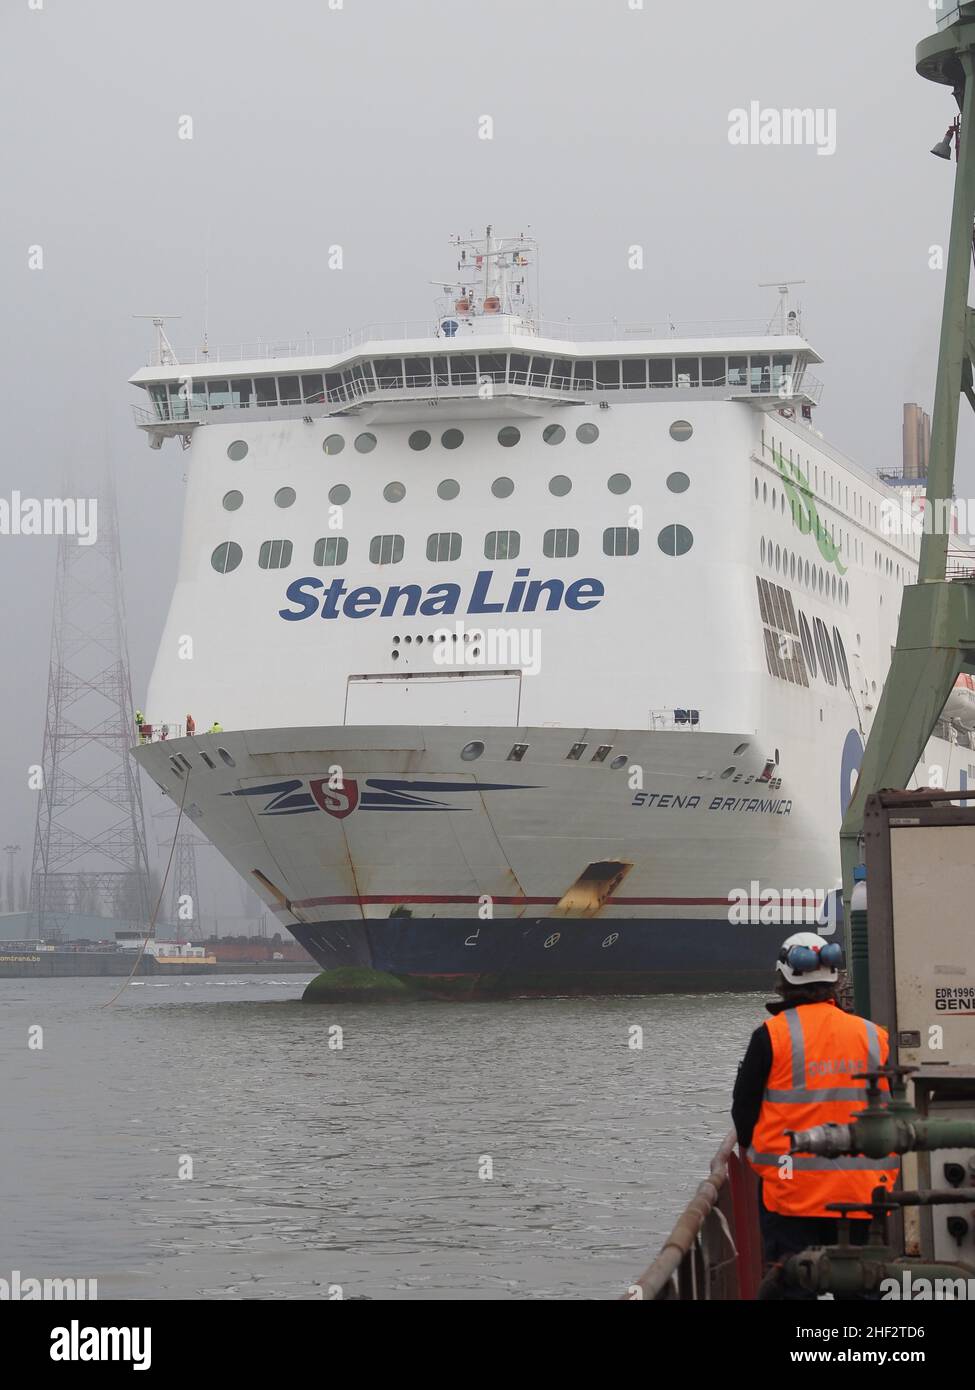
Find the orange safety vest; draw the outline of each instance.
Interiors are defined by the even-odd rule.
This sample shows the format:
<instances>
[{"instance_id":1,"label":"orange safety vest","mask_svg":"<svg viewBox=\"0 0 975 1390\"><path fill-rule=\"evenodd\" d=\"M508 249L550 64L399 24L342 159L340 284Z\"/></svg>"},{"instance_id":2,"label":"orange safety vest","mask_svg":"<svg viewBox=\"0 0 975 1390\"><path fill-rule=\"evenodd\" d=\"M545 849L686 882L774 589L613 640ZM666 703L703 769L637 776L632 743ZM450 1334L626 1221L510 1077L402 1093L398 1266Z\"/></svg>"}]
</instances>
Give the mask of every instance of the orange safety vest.
<instances>
[{"instance_id":1,"label":"orange safety vest","mask_svg":"<svg viewBox=\"0 0 975 1390\"><path fill-rule=\"evenodd\" d=\"M808 1154L791 1155L791 1166L778 1161L790 1151L785 1130L804 1130L826 1123L847 1124L866 1104L866 1081L850 1079L854 1074L886 1064L889 1049L886 1030L863 1018L845 1013L831 1001L788 1007L764 1023L771 1038L772 1062L759 1115L748 1151L749 1162L762 1178L762 1199L767 1210L791 1217L837 1217L826 1206L836 1202L870 1202L874 1188L882 1184L891 1189L899 1173L900 1159L894 1155L883 1161L863 1156L829 1158Z\"/></svg>"}]
</instances>

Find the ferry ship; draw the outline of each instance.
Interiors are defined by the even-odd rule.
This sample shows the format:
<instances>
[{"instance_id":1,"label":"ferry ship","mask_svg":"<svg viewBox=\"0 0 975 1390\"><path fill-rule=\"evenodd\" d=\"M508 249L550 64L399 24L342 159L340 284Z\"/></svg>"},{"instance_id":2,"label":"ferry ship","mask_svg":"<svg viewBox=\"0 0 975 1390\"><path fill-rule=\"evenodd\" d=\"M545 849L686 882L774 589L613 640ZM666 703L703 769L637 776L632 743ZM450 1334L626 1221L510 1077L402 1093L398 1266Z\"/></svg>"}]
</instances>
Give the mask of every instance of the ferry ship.
<instances>
[{"instance_id":1,"label":"ferry ship","mask_svg":"<svg viewBox=\"0 0 975 1390\"><path fill-rule=\"evenodd\" d=\"M915 580L921 537L888 521L916 497L845 458L814 428L816 354L784 287L771 323L586 329L539 320L527 289L535 242L488 234L456 240L460 275L432 323L373 327L339 340L177 352L159 319L153 360L130 379L147 397L135 414L153 449L175 438L187 484L179 570L144 708L156 735L132 751L143 768L231 863L325 970L380 971L435 995L761 988L790 913L762 908L779 893L828 919L839 881L838 831L895 640L901 590ZM964 787L974 768L975 691L958 687L915 778Z\"/></svg>"}]
</instances>

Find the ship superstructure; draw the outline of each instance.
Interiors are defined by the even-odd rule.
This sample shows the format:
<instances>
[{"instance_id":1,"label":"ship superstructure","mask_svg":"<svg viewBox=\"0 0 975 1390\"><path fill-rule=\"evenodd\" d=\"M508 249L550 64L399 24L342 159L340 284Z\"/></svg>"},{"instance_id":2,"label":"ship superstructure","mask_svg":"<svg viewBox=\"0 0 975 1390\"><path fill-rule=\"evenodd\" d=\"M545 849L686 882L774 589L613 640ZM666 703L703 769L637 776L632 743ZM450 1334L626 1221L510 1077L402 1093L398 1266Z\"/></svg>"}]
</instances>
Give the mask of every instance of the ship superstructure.
<instances>
[{"instance_id":1,"label":"ship superstructure","mask_svg":"<svg viewBox=\"0 0 975 1390\"><path fill-rule=\"evenodd\" d=\"M187 353L172 348L161 324L154 361L131 379L149 395L137 418L155 448L174 436L185 449L187 495L178 575L145 708L168 739L143 745L136 756L324 966L351 964L477 988L710 987L751 983L781 932L778 920L742 927L729 921L729 894L759 884L829 895L838 881L837 830L890 656L902 587L916 576L919 536L889 525L899 494L831 448L811 425L820 390L809 369L820 363L784 290L778 313L766 324L588 329L537 320L526 289L535 247L530 239L486 236L458 240L460 279L432 324L368 329L339 341ZM953 710L927 754L951 782L975 770L967 713ZM185 713L221 732L181 738Z\"/></svg>"}]
</instances>

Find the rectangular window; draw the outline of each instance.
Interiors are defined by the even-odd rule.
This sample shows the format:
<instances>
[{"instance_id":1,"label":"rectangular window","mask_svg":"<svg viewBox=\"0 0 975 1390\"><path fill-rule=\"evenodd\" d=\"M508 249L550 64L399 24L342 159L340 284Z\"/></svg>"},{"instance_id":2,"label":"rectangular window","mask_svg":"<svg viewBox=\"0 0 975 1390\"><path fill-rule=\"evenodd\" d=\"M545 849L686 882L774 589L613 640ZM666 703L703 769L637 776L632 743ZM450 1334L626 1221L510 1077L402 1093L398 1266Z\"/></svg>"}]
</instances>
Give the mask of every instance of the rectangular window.
<instances>
[{"instance_id":1,"label":"rectangular window","mask_svg":"<svg viewBox=\"0 0 975 1390\"><path fill-rule=\"evenodd\" d=\"M287 539L265 540L260 547L259 556L259 566L263 569L275 569L287 567L291 563L292 553L292 542Z\"/></svg>"},{"instance_id":2,"label":"rectangular window","mask_svg":"<svg viewBox=\"0 0 975 1390\"><path fill-rule=\"evenodd\" d=\"M579 539L579 531L570 528L566 529L552 529L545 532L543 543L543 554L549 558L572 558L578 553Z\"/></svg>"},{"instance_id":3,"label":"rectangular window","mask_svg":"<svg viewBox=\"0 0 975 1390\"><path fill-rule=\"evenodd\" d=\"M281 405L290 405L301 404L301 397L299 385L299 378L295 376L281 376L279 380L279 396Z\"/></svg>"},{"instance_id":4,"label":"rectangular window","mask_svg":"<svg viewBox=\"0 0 975 1390\"><path fill-rule=\"evenodd\" d=\"M676 378L678 387L698 387L700 383L700 360L696 357L683 357L676 359Z\"/></svg>"},{"instance_id":5,"label":"rectangular window","mask_svg":"<svg viewBox=\"0 0 975 1390\"><path fill-rule=\"evenodd\" d=\"M531 357L529 384L534 387L543 388L547 385L552 363L552 358L536 356Z\"/></svg>"},{"instance_id":6,"label":"rectangular window","mask_svg":"<svg viewBox=\"0 0 975 1390\"><path fill-rule=\"evenodd\" d=\"M550 383L553 390L567 390L571 387L572 362L566 359L555 359L553 363Z\"/></svg>"},{"instance_id":7,"label":"rectangular window","mask_svg":"<svg viewBox=\"0 0 975 1390\"><path fill-rule=\"evenodd\" d=\"M636 528L616 527L605 528L603 535L603 550L606 555L615 557L635 555L639 548L639 532Z\"/></svg>"},{"instance_id":8,"label":"rectangular window","mask_svg":"<svg viewBox=\"0 0 975 1390\"><path fill-rule=\"evenodd\" d=\"M769 394L771 382L771 361L769 355L753 355L750 359L750 388L753 393Z\"/></svg>"},{"instance_id":9,"label":"rectangular window","mask_svg":"<svg viewBox=\"0 0 975 1390\"><path fill-rule=\"evenodd\" d=\"M397 563L402 560L404 551L404 539L402 535L392 534L374 536L370 542L369 554L370 562L379 565Z\"/></svg>"},{"instance_id":10,"label":"rectangular window","mask_svg":"<svg viewBox=\"0 0 975 1390\"><path fill-rule=\"evenodd\" d=\"M478 361L479 378L488 380L495 383L504 383L506 379L507 358L504 354L478 354Z\"/></svg>"},{"instance_id":11,"label":"rectangular window","mask_svg":"<svg viewBox=\"0 0 975 1390\"><path fill-rule=\"evenodd\" d=\"M672 358L651 358L648 363L649 369L649 383L651 387L672 387L674 382L674 362Z\"/></svg>"},{"instance_id":12,"label":"rectangular window","mask_svg":"<svg viewBox=\"0 0 975 1390\"><path fill-rule=\"evenodd\" d=\"M514 530L488 532L485 538L484 553L486 558L493 560L512 560L518 557L520 550L520 534Z\"/></svg>"},{"instance_id":13,"label":"rectangular window","mask_svg":"<svg viewBox=\"0 0 975 1390\"><path fill-rule=\"evenodd\" d=\"M156 384L149 387L149 393L152 400L156 417L164 420L169 418L169 408L167 388L165 384Z\"/></svg>"},{"instance_id":14,"label":"rectangular window","mask_svg":"<svg viewBox=\"0 0 975 1390\"><path fill-rule=\"evenodd\" d=\"M325 383L326 393L330 393L339 391L342 385L342 380L341 373L333 372L325 374Z\"/></svg>"},{"instance_id":15,"label":"rectangular window","mask_svg":"<svg viewBox=\"0 0 975 1390\"><path fill-rule=\"evenodd\" d=\"M265 407L277 405L277 389L275 377L265 377L255 379L256 398L258 407Z\"/></svg>"},{"instance_id":16,"label":"rectangular window","mask_svg":"<svg viewBox=\"0 0 975 1390\"><path fill-rule=\"evenodd\" d=\"M229 381L225 380L221 381L215 380L207 383L209 409L214 410L222 409L231 403L229 387Z\"/></svg>"},{"instance_id":17,"label":"rectangular window","mask_svg":"<svg viewBox=\"0 0 975 1390\"><path fill-rule=\"evenodd\" d=\"M574 363L573 390L594 390L594 361L588 361L578 361Z\"/></svg>"},{"instance_id":18,"label":"rectangular window","mask_svg":"<svg viewBox=\"0 0 975 1390\"><path fill-rule=\"evenodd\" d=\"M301 383L304 402L310 404L322 403L324 399L324 384L322 374L310 374L301 376Z\"/></svg>"},{"instance_id":19,"label":"rectangular window","mask_svg":"<svg viewBox=\"0 0 975 1390\"><path fill-rule=\"evenodd\" d=\"M455 355L450 358L451 385L473 386L477 384L477 366L475 356Z\"/></svg>"},{"instance_id":20,"label":"rectangular window","mask_svg":"<svg viewBox=\"0 0 975 1390\"><path fill-rule=\"evenodd\" d=\"M768 613L763 585L764 581L760 577L756 577L761 618L762 617L763 623L770 623L771 619Z\"/></svg>"},{"instance_id":21,"label":"rectangular window","mask_svg":"<svg viewBox=\"0 0 975 1390\"><path fill-rule=\"evenodd\" d=\"M701 383L703 387L716 387L725 385L726 366L724 357L702 357L701 362Z\"/></svg>"},{"instance_id":22,"label":"rectangular window","mask_svg":"<svg viewBox=\"0 0 975 1390\"><path fill-rule=\"evenodd\" d=\"M509 363L509 374L508 379L511 384L520 385L526 385L528 380L529 358L527 354L511 353Z\"/></svg>"},{"instance_id":23,"label":"rectangular window","mask_svg":"<svg viewBox=\"0 0 975 1390\"><path fill-rule=\"evenodd\" d=\"M615 389L620 389L620 373L621 365L618 359L611 360L597 360L596 365L596 385L598 390Z\"/></svg>"},{"instance_id":24,"label":"rectangular window","mask_svg":"<svg viewBox=\"0 0 975 1390\"><path fill-rule=\"evenodd\" d=\"M381 359L374 362L375 373L378 386L382 389L397 389L402 387L403 369L402 359Z\"/></svg>"},{"instance_id":25,"label":"rectangular window","mask_svg":"<svg viewBox=\"0 0 975 1390\"><path fill-rule=\"evenodd\" d=\"M461 554L461 537L459 533L444 533L432 533L428 538L426 550L427 559L433 562L443 562L456 560Z\"/></svg>"},{"instance_id":26,"label":"rectangular window","mask_svg":"<svg viewBox=\"0 0 975 1390\"><path fill-rule=\"evenodd\" d=\"M773 676L777 676L776 641L771 632L766 627L763 631L767 664L769 674Z\"/></svg>"},{"instance_id":27,"label":"rectangular window","mask_svg":"<svg viewBox=\"0 0 975 1390\"><path fill-rule=\"evenodd\" d=\"M727 385L737 387L745 387L747 384L748 360L747 356L732 356L728 358L727 377Z\"/></svg>"},{"instance_id":28,"label":"rectangular window","mask_svg":"<svg viewBox=\"0 0 975 1390\"><path fill-rule=\"evenodd\" d=\"M623 359L622 364L622 383L623 389L645 389L647 379L647 366L646 359Z\"/></svg>"},{"instance_id":29,"label":"rectangular window","mask_svg":"<svg viewBox=\"0 0 975 1390\"><path fill-rule=\"evenodd\" d=\"M252 379L237 379L230 380L229 386L232 405L243 408L248 408L253 402L254 389Z\"/></svg>"},{"instance_id":30,"label":"rectangular window","mask_svg":"<svg viewBox=\"0 0 975 1390\"><path fill-rule=\"evenodd\" d=\"M433 360L433 369L435 380L435 384L439 387L445 387L449 385L449 372L448 357L435 357Z\"/></svg>"},{"instance_id":31,"label":"rectangular window","mask_svg":"<svg viewBox=\"0 0 975 1390\"><path fill-rule=\"evenodd\" d=\"M346 561L348 553L348 541L346 537L338 536L323 537L315 542L313 556L315 565L326 567L343 565Z\"/></svg>"},{"instance_id":32,"label":"rectangular window","mask_svg":"<svg viewBox=\"0 0 975 1390\"><path fill-rule=\"evenodd\" d=\"M407 388L418 389L430 388L432 381L430 357L405 358L405 383Z\"/></svg>"},{"instance_id":33,"label":"rectangular window","mask_svg":"<svg viewBox=\"0 0 975 1390\"><path fill-rule=\"evenodd\" d=\"M775 354L772 358L772 374L771 381L773 390L777 392L784 386L788 389L792 389L793 381L793 360L791 354Z\"/></svg>"}]
</instances>

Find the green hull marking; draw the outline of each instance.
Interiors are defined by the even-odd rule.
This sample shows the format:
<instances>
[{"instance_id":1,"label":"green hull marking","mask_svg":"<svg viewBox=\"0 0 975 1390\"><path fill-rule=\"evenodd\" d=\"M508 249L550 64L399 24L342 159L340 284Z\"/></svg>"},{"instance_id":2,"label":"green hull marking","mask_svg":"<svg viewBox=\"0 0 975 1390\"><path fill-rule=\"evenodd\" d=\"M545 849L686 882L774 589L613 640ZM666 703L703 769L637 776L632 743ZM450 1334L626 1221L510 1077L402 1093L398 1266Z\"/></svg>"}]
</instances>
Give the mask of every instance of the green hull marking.
<instances>
[{"instance_id":1,"label":"green hull marking","mask_svg":"<svg viewBox=\"0 0 975 1390\"><path fill-rule=\"evenodd\" d=\"M806 479L799 468L786 462L781 450L771 449L772 457L777 467L786 493L789 499L793 521L802 535L813 534L820 554L826 562L834 565L841 576L848 571L839 558L839 549L820 520L812 492Z\"/></svg>"}]
</instances>

